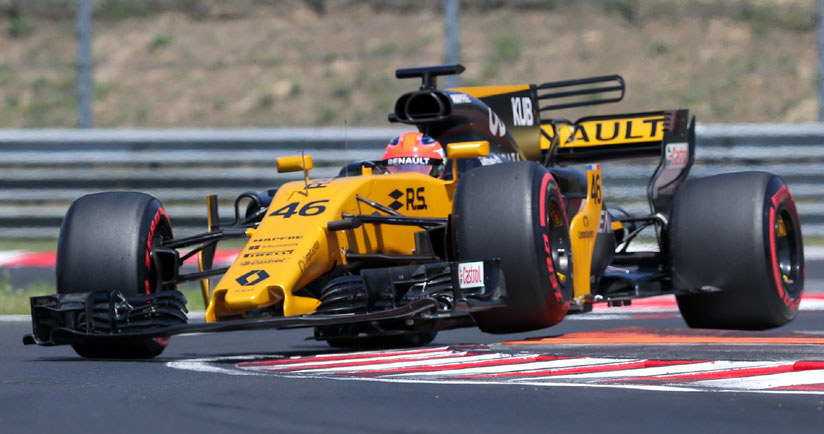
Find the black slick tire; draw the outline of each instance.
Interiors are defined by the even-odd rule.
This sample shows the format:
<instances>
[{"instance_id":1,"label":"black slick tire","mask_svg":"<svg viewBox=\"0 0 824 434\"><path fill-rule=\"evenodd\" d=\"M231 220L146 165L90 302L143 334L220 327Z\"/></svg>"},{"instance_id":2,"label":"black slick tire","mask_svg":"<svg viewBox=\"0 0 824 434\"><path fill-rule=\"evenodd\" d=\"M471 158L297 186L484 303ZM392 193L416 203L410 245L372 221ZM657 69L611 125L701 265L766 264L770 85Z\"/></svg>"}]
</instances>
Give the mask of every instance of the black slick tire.
<instances>
[{"instance_id":1,"label":"black slick tire","mask_svg":"<svg viewBox=\"0 0 824 434\"><path fill-rule=\"evenodd\" d=\"M57 294L119 290L126 296L153 292L159 287L150 255L152 245L162 239L172 239L171 222L157 199L145 194L133 192L103 192L84 196L76 200L67 211L62 224L58 243L57 262ZM71 345L80 356L88 358L151 358L159 355L168 344L168 338L121 339L112 344L78 343Z\"/></svg>"},{"instance_id":2,"label":"black slick tire","mask_svg":"<svg viewBox=\"0 0 824 434\"><path fill-rule=\"evenodd\" d=\"M538 329L554 325L565 317L573 291L571 270L572 266L568 222L556 181L544 167L536 163L518 162L479 167L466 172L460 178L455 196L453 220L456 254L460 261L500 258L506 284L507 306L474 313L473 318L481 330L490 333L512 333Z\"/></svg>"},{"instance_id":3,"label":"black slick tire","mask_svg":"<svg viewBox=\"0 0 824 434\"><path fill-rule=\"evenodd\" d=\"M720 291L676 296L679 309L688 326L696 328L763 330L783 325L795 318L802 295L804 280L804 264L801 226L792 196L780 177L764 172L739 172L690 180L680 187L674 199L665 243L669 252L673 283L676 288L691 289L706 287Z\"/></svg>"}]
</instances>

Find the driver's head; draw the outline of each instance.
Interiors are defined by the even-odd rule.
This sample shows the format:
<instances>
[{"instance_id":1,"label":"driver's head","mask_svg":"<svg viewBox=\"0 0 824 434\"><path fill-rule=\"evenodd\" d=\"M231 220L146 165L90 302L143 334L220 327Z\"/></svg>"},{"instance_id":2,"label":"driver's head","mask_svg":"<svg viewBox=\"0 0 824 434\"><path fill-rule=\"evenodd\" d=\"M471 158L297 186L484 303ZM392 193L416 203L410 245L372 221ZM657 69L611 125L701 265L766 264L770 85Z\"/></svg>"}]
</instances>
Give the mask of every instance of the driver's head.
<instances>
[{"instance_id":1,"label":"driver's head","mask_svg":"<svg viewBox=\"0 0 824 434\"><path fill-rule=\"evenodd\" d=\"M385 153L382 159L390 173L416 172L439 177L443 172L445 155L442 147L438 141L420 132L407 132L395 138L387 145Z\"/></svg>"}]
</instances>

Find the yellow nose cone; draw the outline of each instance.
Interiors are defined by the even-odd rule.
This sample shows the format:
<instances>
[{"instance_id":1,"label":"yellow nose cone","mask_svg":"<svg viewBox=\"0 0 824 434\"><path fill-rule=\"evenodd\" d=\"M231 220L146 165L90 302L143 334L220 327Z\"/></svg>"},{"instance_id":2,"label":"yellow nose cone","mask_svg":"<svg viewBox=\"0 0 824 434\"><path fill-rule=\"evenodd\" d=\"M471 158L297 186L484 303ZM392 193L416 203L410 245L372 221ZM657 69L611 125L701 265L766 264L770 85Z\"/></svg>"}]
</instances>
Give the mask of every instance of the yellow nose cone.
<instances>
[{"instance_id":1,"label":"yellow nose cone","mask_svg":"<svg viewBox=\"0 0 824 434\"><path fill-rule=\"evenodd\" d=\"M259 286L261 287L243 288L233 288L226 292L224 301L227 308L233 311L238 310L245 310L268 306L283 298L268 286Z\"/></svg>"}]
</instances>

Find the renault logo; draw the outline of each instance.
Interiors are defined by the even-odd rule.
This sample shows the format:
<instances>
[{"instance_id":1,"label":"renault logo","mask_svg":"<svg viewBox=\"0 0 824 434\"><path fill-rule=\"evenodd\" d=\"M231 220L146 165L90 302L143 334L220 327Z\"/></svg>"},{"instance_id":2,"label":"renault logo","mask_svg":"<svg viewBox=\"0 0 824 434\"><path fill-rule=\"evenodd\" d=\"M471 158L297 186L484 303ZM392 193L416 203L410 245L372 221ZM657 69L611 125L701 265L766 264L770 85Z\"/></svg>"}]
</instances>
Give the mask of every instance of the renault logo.
<instances>
[{"instance_id":1,"label":"renault logo","mask_svg":"<svg viewBox=\"0 0 824 434\"><path fill-rule=\"evenodd\" d=\"M255 270L247 273L237 278L236 281L242 286L249 286L254 285L270 277L266 271L262 270Z\"/></svg>"}]
</instances>

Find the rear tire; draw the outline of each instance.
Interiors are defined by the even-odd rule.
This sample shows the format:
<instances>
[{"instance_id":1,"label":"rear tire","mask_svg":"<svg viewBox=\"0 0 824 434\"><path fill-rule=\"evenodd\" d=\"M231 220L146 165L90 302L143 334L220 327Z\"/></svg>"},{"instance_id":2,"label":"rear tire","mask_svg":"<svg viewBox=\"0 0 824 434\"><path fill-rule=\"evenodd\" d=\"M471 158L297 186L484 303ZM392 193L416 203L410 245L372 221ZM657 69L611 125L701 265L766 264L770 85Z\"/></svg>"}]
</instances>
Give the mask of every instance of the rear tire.
<instances>
[{"instance_id":1,"label":"rear tire","mask_svg":"<svg viewBox=\"0 0 824 434\"><path fill-rule=\"evenodd\" d=\"M793 199L781 178L766 172L740 172L713 176L689 181L680 187L674 199L667 236L667 244L671 257L673 284L678 288L717 287L719 292L676 296L679 309L688 326L697 328L761 330L785 325L795 317L803 291L804 265L801 226Z\"/></svg>"},{"instance_id":2,"label":"rear tire","mask_svg":"<svg viewBox=\"0 0 824 434\"><path fill-rule=\"evenodd\" d=\"M133 192L107 192L87 195L76 200L68 210L62 224L58 243L57 262L57 294L119 290L127 297L154 292L160 287L150 255L151 247L162 240L172 238L171 223L159 201L151 196ZM137 338L120 340L116 344L78 343L71 345L80 356L88 358L151 358L159 355L168 344L169 338Z\"/></svg>"},{"instance_id":3,"label":"rear tire","mask_svg":"<svg viewBox=\"0 0 824 434\"><path fill-rule=\"evenodd\" d=\"M519 162L485 166L470 170L461 176L455 196L453 220L457 256L461 261L500 258L506 283L507 307L474 313L473 318L482 330L489 333L511 333L539 329L559 323L566 314L573 291L572 280L572 263L568 222L558 187L554 178L545 168L535 163Z\"/></svg>"}]
</instances>

